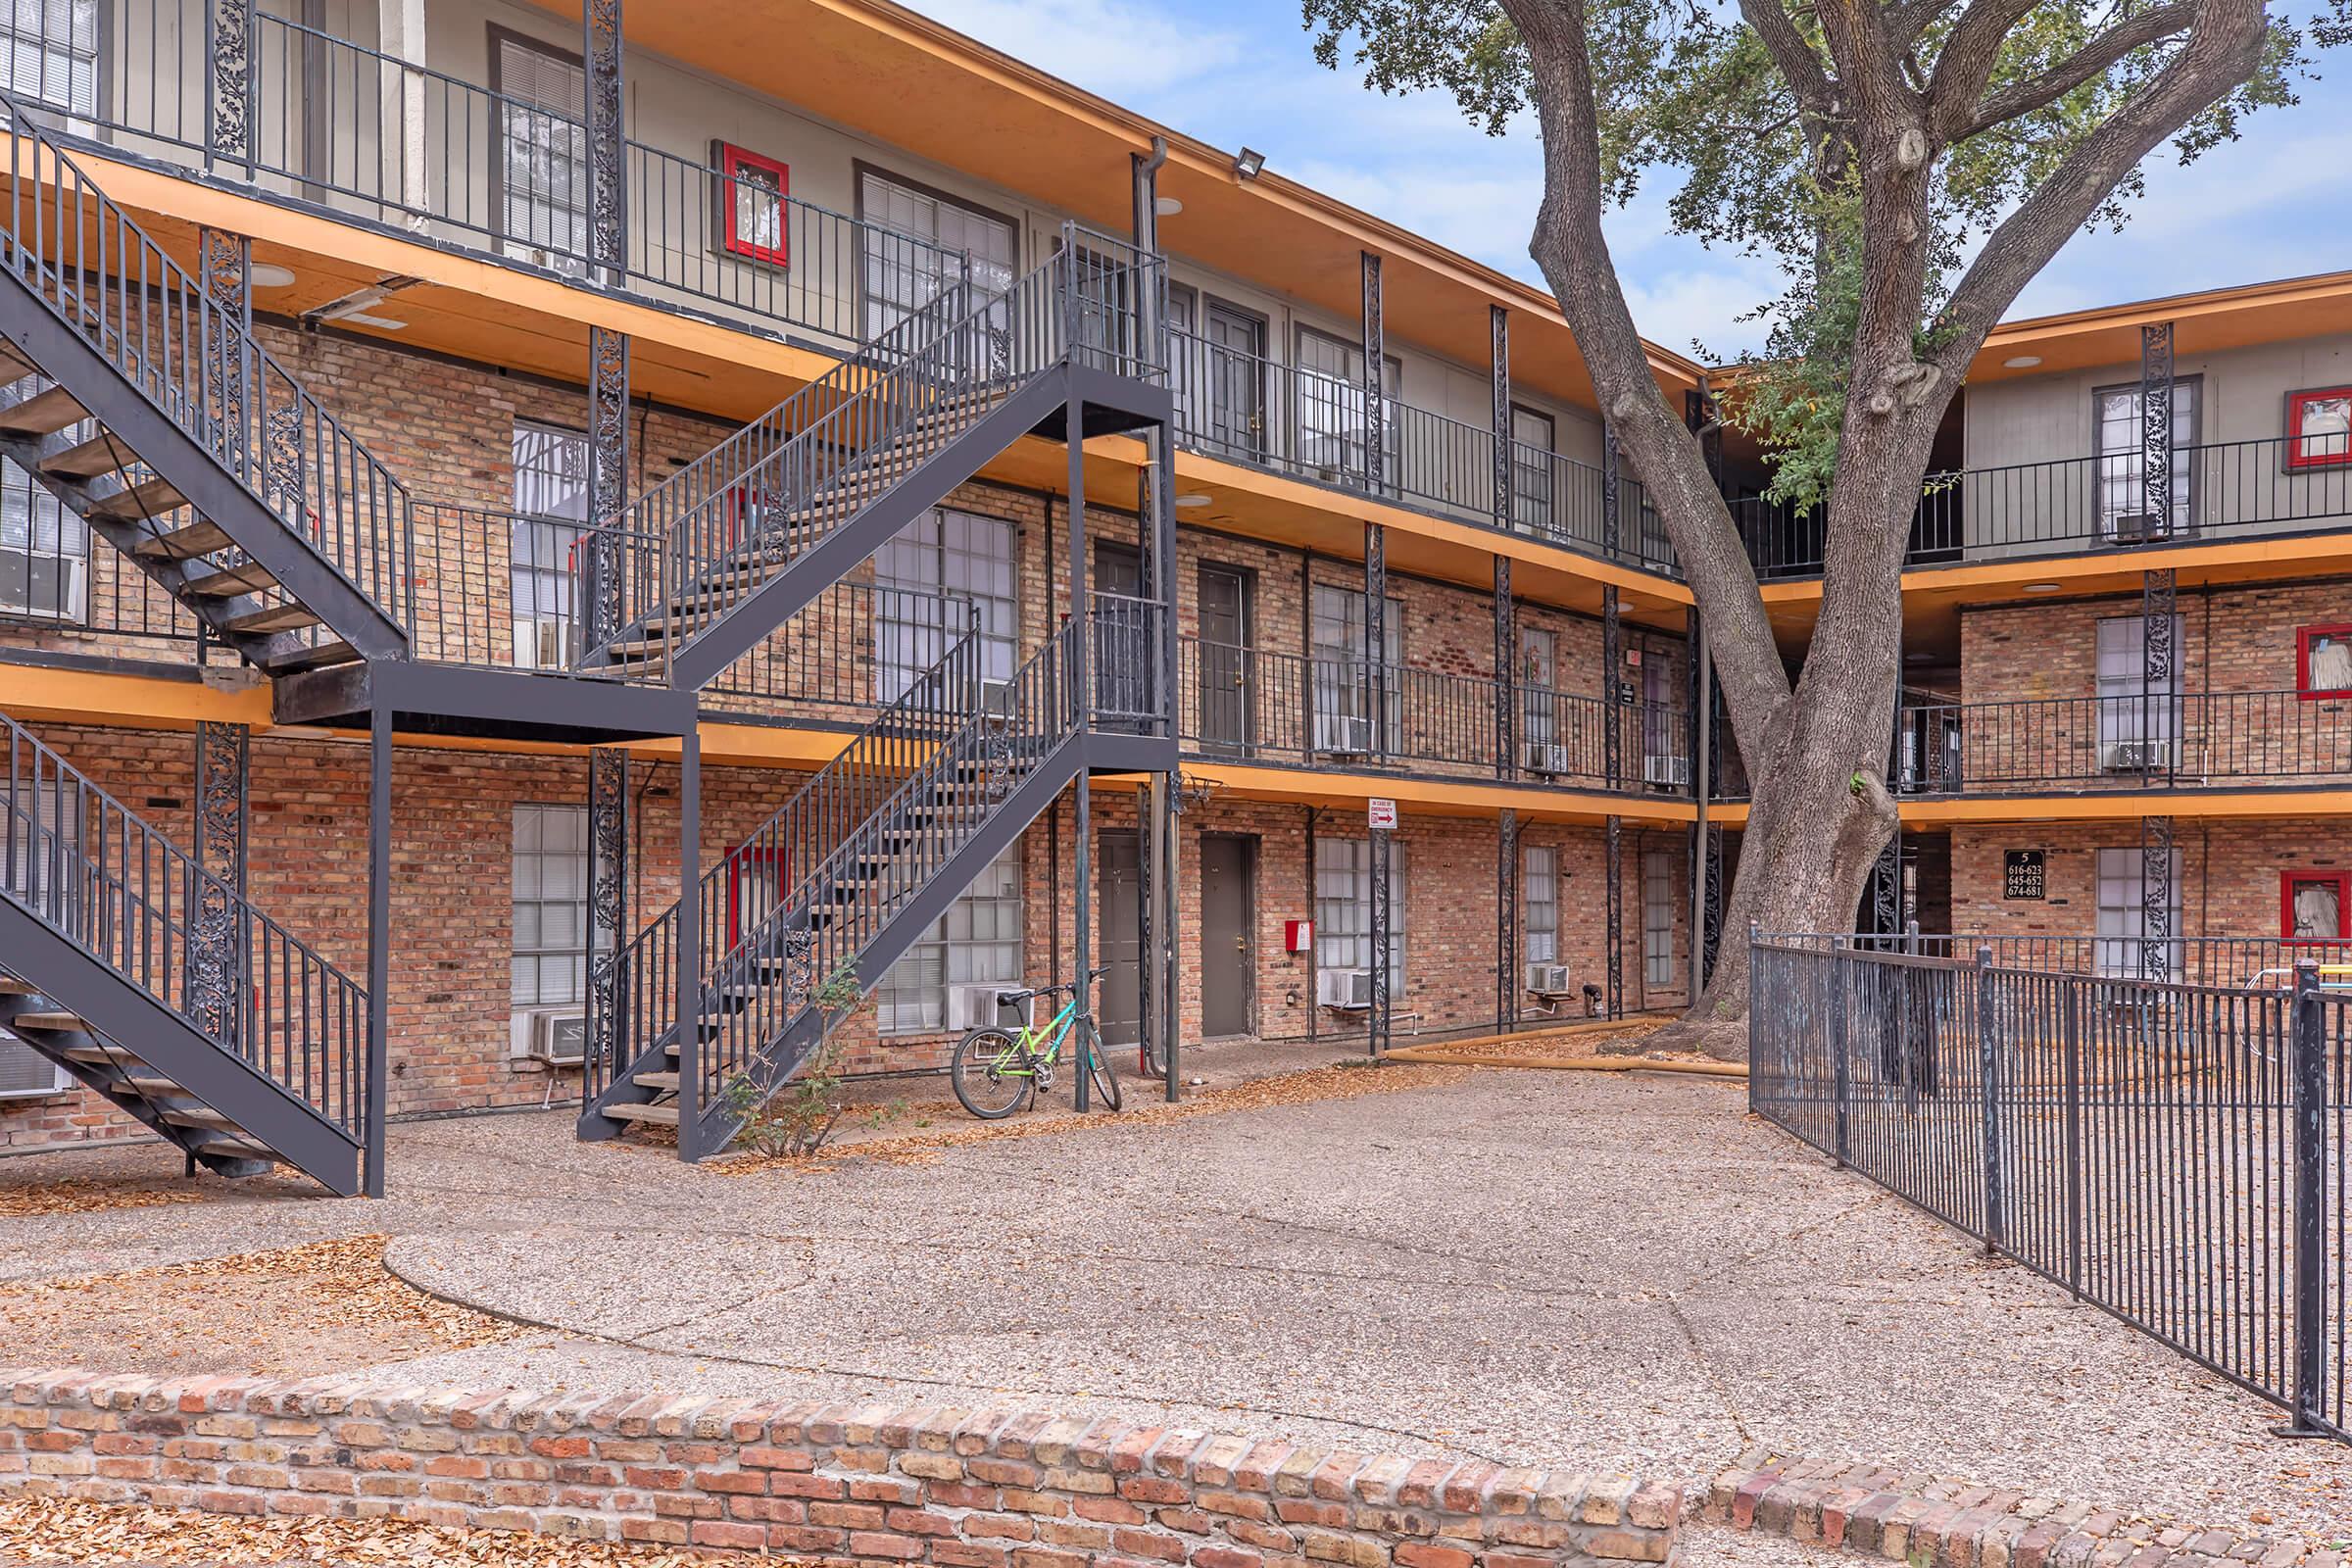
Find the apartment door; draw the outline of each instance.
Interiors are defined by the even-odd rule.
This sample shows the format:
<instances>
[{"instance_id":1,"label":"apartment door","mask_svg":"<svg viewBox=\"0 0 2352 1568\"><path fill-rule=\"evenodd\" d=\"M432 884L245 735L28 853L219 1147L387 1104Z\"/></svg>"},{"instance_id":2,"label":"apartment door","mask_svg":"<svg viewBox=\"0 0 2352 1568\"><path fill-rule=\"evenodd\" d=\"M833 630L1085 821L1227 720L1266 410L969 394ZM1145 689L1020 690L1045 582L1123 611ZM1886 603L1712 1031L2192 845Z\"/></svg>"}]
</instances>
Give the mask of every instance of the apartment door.
<instances>
[{"instance_id":1,"label":"apartment door","mask_svg":"<svg viewBox=\"0 0 2352 1568\"><path fill-rule=\"evenodd\" d=\"M1208 1039L1250 1033L1254 996L1253 888L1256 840L1243 836L1206 834L1200 838L1201 1031Z\"/></svg>"},{"instance_id":2,"label":"apartment door","mask_svg":"<svg viewBox=\"0 0 2352 1568\"><path fill-rule=\"evenodd\" d=\"M1095 595L1095 653L1097 707L1106 718L1131 719L1152 715L1150 666L1152 653L1150 621L1144 604L1145 587L1141 550L1117 541L1097 541L1094 552L1092 589Z\"/></svg>"},{"instance_id":3,"label":"apartment door","mask_svg":"<svg viewBox=\"0 0 2352 1568\"><path fill-rule=\"evenodd\" d=\"M1135 829L1104 829L1097 837L1100 962L1109 967L1096 998L1098 1026L1107 1047L1133 1045L1140 1042L1141 887L1141 840Z\"/></svg>"},{"instance_id":4,"label":"apartment door","mask_svg":"<svg viewBox=\"0 0 2352 1568\"><path fill-rule=\"evenodd\" d=\"M1564 772L1566 759L1558 754L1560 706L1554 686L1556 663L1556 634L1548 628L1520 627L1520 741L1523 764L1544 772Z\"/></svg>"},{"instance_id":5,"label":"apartment door","mask_svg":"<svg viewBox=\"0 0 2352 1568\"><path fill-rule=\"evenodd\" d=\"M1237 753L1247 751L1252 733L1251 577L1245 569L1202 564L1198 577L1199 648L1199 738L1205 749Z\"/></svg>"},{"instance_id":6,"label":"apartment door","mask_svg":"<svg viewBox=\"0 0 2352 1568\"><path fill-rule=\"evenodd\" d=\"M1225 455L1255 461L1264 458L1265 411L1264 369L1265 328L1262 318L1210 299L1204 302L1201 334L1205 343L1203 438L1213 449Z\"/></svg>"}]
</instances>

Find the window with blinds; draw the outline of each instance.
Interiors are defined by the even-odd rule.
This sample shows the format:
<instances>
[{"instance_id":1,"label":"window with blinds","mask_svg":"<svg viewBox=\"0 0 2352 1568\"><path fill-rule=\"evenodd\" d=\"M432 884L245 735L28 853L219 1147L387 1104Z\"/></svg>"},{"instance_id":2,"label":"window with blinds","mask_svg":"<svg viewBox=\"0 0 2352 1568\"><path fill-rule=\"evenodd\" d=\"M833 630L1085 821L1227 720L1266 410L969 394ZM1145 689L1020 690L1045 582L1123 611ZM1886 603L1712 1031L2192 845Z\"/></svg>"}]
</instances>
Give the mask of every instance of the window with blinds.
<instances>
[{"instance_id":1,"label":"window with blinds","mask_svg":"<svg viewBox=\"0 0 2352 1568\"><path fill-rule=\"evenodd\" d=\"M494 39L494 71L500 130L501 221L507 252L564 271L584 269L587 246L588 172L584 69L576 60L510 34L500 33Z\"/></svg>"},{"instance_id":2,"label":"window with blinds","mask_svg":"<svg viewBox=\"0 0 2352 1568\"><path fill-rule=\"evenodd\" d=\"M97 0L9 0L0 6L0 63L5 65L7 89L17 97L77 117L98 118L101 11Z\"/></svg>"},{"instance_id":3,"label":"window with blinds","mask_svg":"<svg viewBox=\"0 0 2352 1568\"><path fill-rule=\"evenodd\" d=\"M518 515L511 522L511 581L514 663L524 668L569 667L576 612L574 553L587 517L590 446L586 434L517 419L513 433L514 510Z\"/></svg>"}]
</instances>

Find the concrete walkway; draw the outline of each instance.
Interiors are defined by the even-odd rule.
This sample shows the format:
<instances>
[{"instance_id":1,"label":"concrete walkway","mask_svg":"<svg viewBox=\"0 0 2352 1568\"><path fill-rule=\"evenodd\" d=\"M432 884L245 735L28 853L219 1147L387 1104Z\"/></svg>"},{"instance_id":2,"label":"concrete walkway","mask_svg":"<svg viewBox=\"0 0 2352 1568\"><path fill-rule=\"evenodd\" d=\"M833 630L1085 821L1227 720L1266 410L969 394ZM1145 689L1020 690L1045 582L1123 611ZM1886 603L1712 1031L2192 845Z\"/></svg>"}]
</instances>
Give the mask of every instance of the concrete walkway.
<instances>
[{"instance_id":1,"label":"concrete walkway","mask_svg":"<svg viewBox=\"0 0 2352 1568\"><path fill-rule=\"evenodd\" d=\"M431 1291L562 1331L402 1363L403 1380L1054 1406L1374 1446L1697 1477L1753 1446L1876 1461L2065 1498L2166 1511L2203 1525L2341 1531L2352 1516L2352 1451L2270 1438L2275 1411L2007 1264L1743 1114L1740 1086L1708 1080L1445 1069L1445 1081L1401 1092L941 1150L923 1163L853 1158L819 1171L685 1169L656 1151L573 1144L567 1117L509 1117L396 1128L388 1203L334 1203L253 1188L213 1202L0 1220L0 1280L96 1273L361 1231L392 1232L391 1267ZM41 1361L38 1345L0 1347L0 1361ZM29 1161L6 1161L0 1185L35 1177Z\"/></svg>"}]
</instances>

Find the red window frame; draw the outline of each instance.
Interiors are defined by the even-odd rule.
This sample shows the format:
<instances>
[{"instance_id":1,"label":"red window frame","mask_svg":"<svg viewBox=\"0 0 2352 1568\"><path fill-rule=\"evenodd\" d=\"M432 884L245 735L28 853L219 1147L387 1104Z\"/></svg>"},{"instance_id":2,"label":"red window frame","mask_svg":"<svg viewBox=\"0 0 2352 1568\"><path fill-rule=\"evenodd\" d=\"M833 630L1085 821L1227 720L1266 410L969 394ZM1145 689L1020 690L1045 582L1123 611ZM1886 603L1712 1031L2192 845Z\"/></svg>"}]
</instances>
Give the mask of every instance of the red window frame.
<instances>
[{"instance_id":1,"label":"red window frame","mask_svg":"<svg viewBox=\"0 0 2352 1568\"><path fill-rule=\"evenodd\" d=\"M2345 452L2322 454L2307 453L2302 450L2302 427L2304 409L2309 402L2341 398L2352 399L2352 385L2298 390L2287 394L2285 466L2290 471L2352 465L2352 439L2347 440Z\"/></svg>"},{"instance_id":2,"label":"red window frame","mask_svg":"<svg viewBox=\"0 0 2352 1568\"><path fill-rule=\"evenodd\" d=\"M2298 627L2296 631L2296 684L2300 700L2308 702L2352 699L2352 688L2336 688L2315 689L2311 683L2310 668L2311 644L2314 638L2325 635L2343 641L2352 641L2352 622L2337 623L2317 623Z\"/></svg>"},{"instance_id":3,"label":"red window frame","mask_svg":"<svg viewBox=\"0 0 2352 1568\"><path fill-rule=\"evenodd\" d=\"M2352 939L2352 871L2314 869L2296 869L2280 871L2280 931L2282 940L2303 945L2313 945L2329 939L2297 938L2294 934L2293 894L2298 883L2323 882L2332 883L2337 889L2339 929L2334 940Z\"/></svg>"},{"instance_id":4,"label":"red window frame","mask_svg":"<svg viewBox=\"0 0 2352 1568\"><path fill-rule=\"evenodd\" d=\"M789 193L789 165L727 142L717 143L720 177L721 244L726 252L782 268L789 266L789 227L783 208ZM774 175L779 206L777 245L766 247L737 232L737 187L746 169Z\"/></svg>"},{"instance_id":5,"label":"red window frame","mask_svg":"<svg viewBox=\"0 0 2352 1568\"><path fill-rule=\"evenodd\" d=\"M758 874L763 869L771 875L775 891L775 902L780 902L788 890L784 878L786 864L781 848L772 845L760 846L743 845L730 852L727 858L727 924L729 949L739 946L744 936L742 926L744 880L747 873Z\"/></svg>"}]
</instances>

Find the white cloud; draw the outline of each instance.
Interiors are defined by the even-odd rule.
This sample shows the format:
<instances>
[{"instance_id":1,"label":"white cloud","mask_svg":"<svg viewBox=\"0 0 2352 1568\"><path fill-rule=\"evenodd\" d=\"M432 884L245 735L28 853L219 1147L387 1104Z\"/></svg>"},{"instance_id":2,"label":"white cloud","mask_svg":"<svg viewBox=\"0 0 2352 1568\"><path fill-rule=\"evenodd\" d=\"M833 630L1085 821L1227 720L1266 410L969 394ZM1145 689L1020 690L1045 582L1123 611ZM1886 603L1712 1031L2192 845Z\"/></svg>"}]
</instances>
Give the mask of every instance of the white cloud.
<instances>
[{"instance_id":1,"label":"white cloud","mask_svg":"<svg viewBox=\"0 0 2352 1568\"><path fill-rule=\"evenodd\" d=\"M1237 64L1245 55L1245 42L1238 34L1206 28L1159 5L1129 0L922 0L921 9L935 20L1035 67L1102 96L1131 101L1155 95Z\"/></svg>"}]
</instances>

